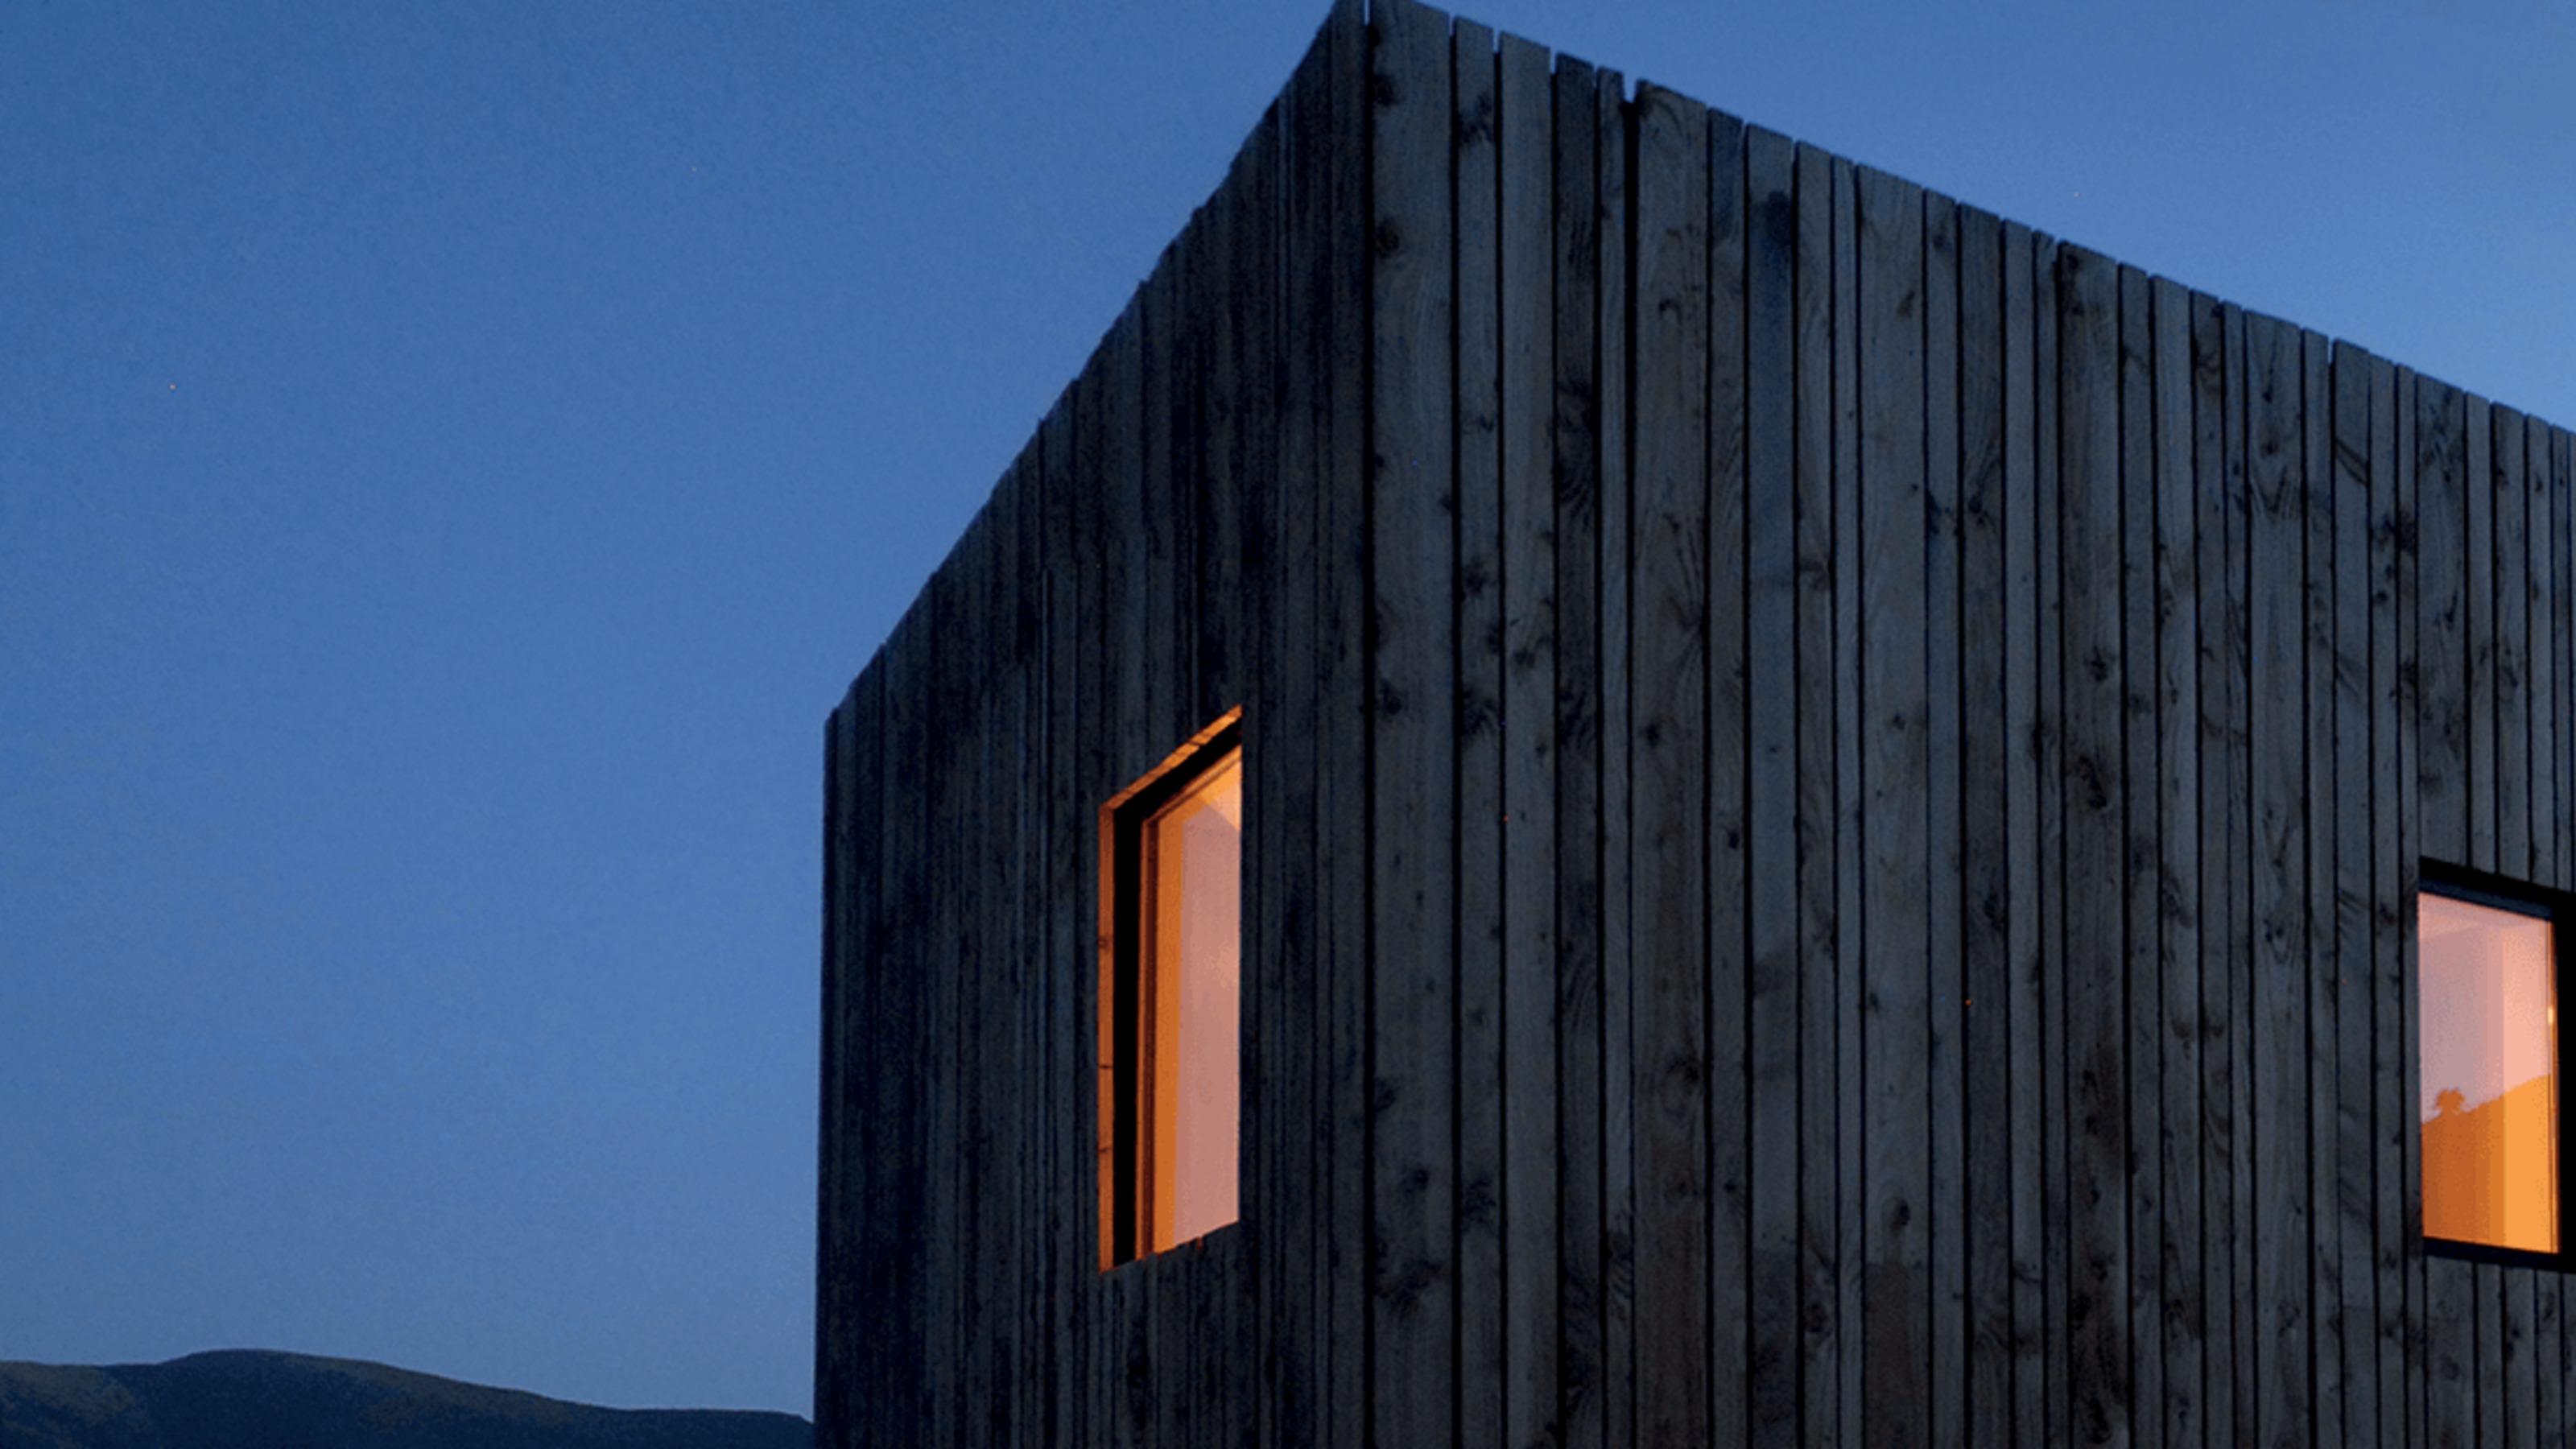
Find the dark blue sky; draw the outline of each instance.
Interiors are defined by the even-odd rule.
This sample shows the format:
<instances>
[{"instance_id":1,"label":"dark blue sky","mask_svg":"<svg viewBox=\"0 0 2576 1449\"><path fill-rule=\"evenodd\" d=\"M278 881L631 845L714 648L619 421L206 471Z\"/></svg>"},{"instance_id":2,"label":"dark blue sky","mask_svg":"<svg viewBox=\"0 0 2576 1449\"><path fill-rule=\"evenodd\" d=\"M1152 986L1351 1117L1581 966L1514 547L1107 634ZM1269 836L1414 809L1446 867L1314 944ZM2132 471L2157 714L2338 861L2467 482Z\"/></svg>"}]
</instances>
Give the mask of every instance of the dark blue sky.
<instances>
[{"instance_id":1,"label":"dark blue sky","mask_svg":"<svg viewBox=\"0 0 2576 1449\"><path fill-rule=\"evenodd\" d=\"M0 9L0 1358L134 1362L229 1345L348 1355L597 1403L809 1409L821 722L1279 86L1323 15L1324 0L1098 4L83 4L22 0ZM1471 14L2249 305L2299 320L2562 423L2576 423L2576 132L2564 110L2576 18L2510 0L2244 0L2228 3L1509 0Z\"/></svg>"}]
</instances>

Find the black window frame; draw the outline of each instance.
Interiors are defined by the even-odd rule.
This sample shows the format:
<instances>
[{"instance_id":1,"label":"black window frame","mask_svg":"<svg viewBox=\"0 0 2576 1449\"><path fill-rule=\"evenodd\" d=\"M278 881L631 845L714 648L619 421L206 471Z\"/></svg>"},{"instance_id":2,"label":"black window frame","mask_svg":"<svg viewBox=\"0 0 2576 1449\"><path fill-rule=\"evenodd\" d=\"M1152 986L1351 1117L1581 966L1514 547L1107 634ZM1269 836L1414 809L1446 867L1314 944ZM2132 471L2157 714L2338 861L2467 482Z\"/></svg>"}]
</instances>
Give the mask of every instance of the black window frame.
<instances>
[{"instance_id":1,"label":"black window frame","mask_svg":"<svg viewBox=\"0 0 2576 1449\"><path fill-rule=\"evenodd\" d=\"M2419 862L2418 897L2428 894L2550 922L2554 1004L2563 1007L2576 980L2576 894L2471 867L2428 859ZM2568 1174L2576 1162L2576 1121L2571 1121L2569 1054L2565 1035L2554 1036L2556 1101L2559 1252L2545 1253L2433 1236L2422 1229L2423 1192L2421 1152L2417 1151L2418 1179L2414 1185L2419 1241L2427 1255L2484 1264L2576 1271L2576 1232L2570 1232ZM2411 1131L2421 1134L2420 1084L2422 1057L2421 910L2410 924L2408 947L2413 962L2406 1008L2415 1024L2411 1078L2418 1083L2409 1105Z\"/></svg>"},{"instance_id":2,"label":"black window frame","mask_svg":"<svg viewBox=\"0 0 2576 1449\"><path fill-rule=\"evenodd\" d=\"M1109 857L1109 970L1104 986L1112 992L1110 1059L1113 1107L1111 1189L1103 1209L1111 1218L1104 1271L1151 1256L1150 1194L1144 1191L1149 1171L1146 1124L1151 1120L1146 1072L1148 1003L1153 999L1142 954L1143 828L1167 805L1243 748L1242 710L1237 708L1215 722L1103 808Z\"/></svg>"}]
</instances>

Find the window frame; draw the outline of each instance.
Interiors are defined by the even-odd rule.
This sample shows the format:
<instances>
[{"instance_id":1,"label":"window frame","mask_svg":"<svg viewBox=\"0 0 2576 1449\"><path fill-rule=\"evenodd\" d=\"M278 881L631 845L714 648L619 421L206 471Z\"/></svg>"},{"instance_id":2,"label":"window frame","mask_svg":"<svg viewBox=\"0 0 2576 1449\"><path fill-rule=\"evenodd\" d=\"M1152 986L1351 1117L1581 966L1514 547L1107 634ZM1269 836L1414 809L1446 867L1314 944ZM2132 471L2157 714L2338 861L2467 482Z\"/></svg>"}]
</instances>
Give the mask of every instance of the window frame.
<instances>
[{"instance_id":1,"label":"window frame","mask_svg":"<svg viewBox=\"0 0 2576 1449\"><path fill-rule=\"evenodd\" d=\"M1101 849L1099 1019L1094 1042L1100 1056L1099 1189L1101 1267L1104 1272L1155 1255L1154 1237L1149 1087L1155 1049L1142 947L1144 828L1168 805L1217 768L1243 754L1242 708L1238 706L1206 726L1151 770L1106 802L1100 810ZM1240 1183L1242 1142L1238 1131L1235 1168ZM1243 912L1237 907L1238 961ZM1250 777L1246 770L1247 816Z\"/></svg>"},{"instance_id":2,"label":"window frame","mask_svg":"<svg viewBox=\"0 0 2576 1449\"><path fill-rule=\"evenodd\" d=\"M2421 905L2411 918L2407 946L2412 964L2406 1006L2412 1026L2409 1086L2417 1172L2413 1202L2419 1243L2426 1255L2491 1265L2576 1270L2576 1232L2570 1232L2568 1174L2576 1162L2576 1122L2571 1122L2567 1041L2552 1021L2558 1193L2557 1220L2559 1251L2551 1253L2438 1237L2424 1231L2420 1101L2423 1058ZM2548 922L2551 928L2552 1003L2563 1008L2576 981L2576 894L2491 872L2427 858L2419 862L2418 898L2431 895Z\"/></svg>"}]
</instances>

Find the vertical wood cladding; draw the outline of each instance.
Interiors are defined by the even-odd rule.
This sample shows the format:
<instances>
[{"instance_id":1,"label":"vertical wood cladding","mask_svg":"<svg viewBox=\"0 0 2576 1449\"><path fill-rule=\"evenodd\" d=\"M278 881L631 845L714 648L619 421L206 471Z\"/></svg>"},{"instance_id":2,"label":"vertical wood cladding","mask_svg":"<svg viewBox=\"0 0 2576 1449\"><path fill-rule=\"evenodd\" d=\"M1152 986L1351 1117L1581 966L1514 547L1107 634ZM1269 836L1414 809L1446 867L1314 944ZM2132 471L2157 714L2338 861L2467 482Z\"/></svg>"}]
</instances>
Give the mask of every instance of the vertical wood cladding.
<instances>
[{"instance_id":1,"label":"vertical wood cladding","mask_svg":"<svg viewBox=\"0 0 2576 1449\"><path fill-rule=\"evenodd\" d=\"M2576 888L2566 782L2576 781L2576 446L2563 430L1652 88L1402 0L1343 0L1283 92L827 727L816 1419L824 1444L2438 1444L2560 1442L2571 1428L2569 1304L2557 1273L2425 1256L2420 1246L2411 932L2423 858ZM1097 806L1233 705L1245 707L1242 1220L1194 1243L1102 1273L1096 1183Z\"/></svg>"}]
</instances>

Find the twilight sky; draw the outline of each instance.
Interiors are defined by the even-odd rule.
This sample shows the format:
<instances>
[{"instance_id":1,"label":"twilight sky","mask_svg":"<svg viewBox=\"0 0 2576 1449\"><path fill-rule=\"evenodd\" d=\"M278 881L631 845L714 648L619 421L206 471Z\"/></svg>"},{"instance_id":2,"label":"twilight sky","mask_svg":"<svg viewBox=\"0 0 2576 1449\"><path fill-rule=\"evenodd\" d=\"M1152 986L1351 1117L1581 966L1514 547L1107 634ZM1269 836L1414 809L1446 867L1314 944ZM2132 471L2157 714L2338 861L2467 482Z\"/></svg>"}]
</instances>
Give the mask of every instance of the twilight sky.
<instances>
[{"instance_id":1,"label":"twilight sky","mask_svg":"<svg viewBox=\"0 0 2576 1449\"><path fill-rule=\"evenodd\" d=\"M0 9L0 1359L116 1363L238 1346L345 1355L604 1404L809 1409L822 721L1291 70L1326 0L877 3L139 3L15 0ZM1487 0L1469 14L2564 423L2576 423L2576 14L2558 0Z\"/></svg>"}]
</instances>

